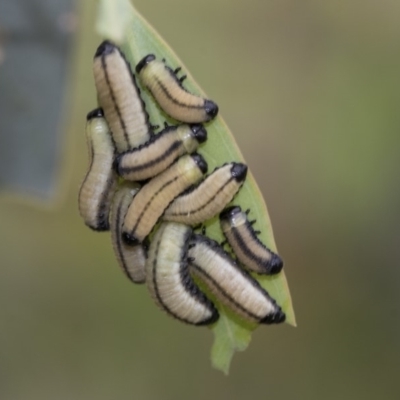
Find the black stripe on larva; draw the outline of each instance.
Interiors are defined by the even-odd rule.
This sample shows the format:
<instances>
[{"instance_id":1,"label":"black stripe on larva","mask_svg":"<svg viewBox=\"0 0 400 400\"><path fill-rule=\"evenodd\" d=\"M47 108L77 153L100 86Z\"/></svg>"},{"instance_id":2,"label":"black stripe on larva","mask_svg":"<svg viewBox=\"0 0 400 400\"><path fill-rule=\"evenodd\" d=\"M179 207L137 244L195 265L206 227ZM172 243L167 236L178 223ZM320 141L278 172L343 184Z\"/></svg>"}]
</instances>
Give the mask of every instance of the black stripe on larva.
<instances>
[{"instance_id":1,"label":"black stripe on larva","mask_svg":"<svg viewBox=\"0 0 400 400\"><path fill-rule=\"evenodd\" d=\"M203 101L203 105L189 105L181 102L172 96L167 87L156 77L154 77L155 82L156 81L160 88L164 93L167 98L173 103L181 107L189 109L204 109L204 98Z\"/></svg>"},{"instance_id":2,"label":"black stripe on larva","mask_svg":"<svg viewBox=\"0 0 400 400\"><path fill-rule=\"evenodd\" d=\"M258 238L248 221L247 220L246 226L253 240L257 242L257 244L263 248L271 254L271 257L267 264L268 264L268 268L264 271L270 275L278 274L282 270L283 266L283 262L281 258L275 253L268 249ZM234 237L234 239L242 251L250 258L254 260L257 264L261 265L265 265L265 259L257 256L248 248L247 244L242 237L234 227L231 228L231 233Z\"/></svg>"},{"instance_id":3,"label":"black stripe on larva","mask_svg":"<svg viewBox=\"0 0 400 400\"><path fill-rule=\"evenodd\" d=\"M126 261L124 255L123 249L122 248L122 244L120 238L117 238L117 246L118 252L121 258L122 263L122 267L126 275L131 281L135 283L130 275L128 267L126 265ZM117 212L116 222L117 230L121 225L121 217L124 218L121 216L122 200L118 207Z\"/></svg>"},{"instance_id":4,"label":"black stripe on larva","mask_svg":"<svg viewBox=\"0 0 400 400\"><path fill-rule=\"evenodd\" d=\"M195 298L200 303L210 310L211 316L207 319L201 322L196 324L198 326L211 324L218 320L219 314L213 303L209 300L193 281L192 277L190 276L188 263L185 259L190 241L192 231L188 229L185 239L185 244L181 250L181 261L179 273L180 273L180 280L182 285L185 289L185 291Z\"/></svg>"},{"instance_id":5,"label":"black stripe on larva","mask_svg":"<svg viewBox=\"0 0 400 400\"><path fill-rule=\"evenodd\" d=\"M139 224L146 212L152 202L155 198L157 196L168 186L181 177L177 176L167 182L155 193L153 195L149 200L140 214L133 228L130 232L123 232L122 237L126 244L131 245L135 245L141 243L141 242L134 234Z\"/></svg>"},{"instance_id":6,"label":"black stripe on larva","mask_svg":"<svg viewBox=\"0 0 400 400\"><path fill-rule=\"evenodd\" d=\"M146 109L146 105L141 95L141 91L138 85L130 63L123 52L118 48L118 50L122 57L125 61L129 70L132 82L137 92L137 95L140 100L142 106L142 110L145 116L145 122L148 129L148 132L151 138L154 134L154 133L149 122L149 115Z\"/></svg>"},{"instance_id":7,"label":"black stripe on larva","mask_svg":"<svg viewBox=\"0 0 400 400\"><path fill-rule=\"evenodd\" d=\"M110 196L110 190L114 182L111 176L107 183L107 185L103 193L101 198L99 211L97 217L96 231L108 231L110 227L109 220L109 213L107 213L107 209L109 210L109 202L111 201ZM115 155L115 150L114 153Z\"/></svg>"},{"instance_id":8,"label":"black stripe on larva","mask_svg":"<svg viewBox=\"0 0 400 400\"><path fill-rule=\"evenodd\" d=\"M86 119L88 121L95 118L102 118L104 117L104 113L102 108L99 107L91 111L87 114Z\"/></svg>"},{"instance_id":9,"label":"black stripe on larva","mask_svg":"<svg viewBox=\"0 0 400 400\"><path fill-rule=\"evenodd\" d=\"M101 53L101 61L102 67L104 71L105 78L110 94L116 113L117 113L120 124L123 131L124 137L128 147L130 146L130 144L125 122L122 117L121 112L118 105L116 101L116 98L110 81L105 55L109 53ZM114 45L113 49L116 48Z\"/></svg>"},{"instance_id":10,"label":"black stripe on larva","mask_svg":"<svg viewBox=\"0 0 400 400\"><path fill-rule=\"evenodd\" d=\"M157 276L156 271L157 263L159 260L159 256L160 244L162 239L162 235L156 244L156 247L155 256L152 262L152 282L154 289L155 295L159 303L164 310L171 315L172 315L177 319L183 322L188 323L190 322L179 317L172 313L168 306L164 303L162 298L160 295L157 283Z\"/></svg>"},{"instance_id":11,"label":"black stripe on larva","mask_svg":"<svg viewBox=\"0 0 400 400\"><path fill-rule=\"evenodd\" d=\"M202 204L199 208L191 210L190 213L192 215L197 213L209 206L209 204L213 202L220 192L223 191L226 186L234 179L238 182L242 182L240 178L246 179L247 166L243 164L237 163L233 163L231 170L231 178L226 181L218 190L213 197L209 199L206 203ZM203 184L205 180L219 169L225 166L225 164L219 167L218 167L209 175L199 184L191 187L186 191L181 194L182 197L191 193L199 188ZM236 176L234 172L235 168L241 170L240 176ZM174 216L180 216L184 213L179 213L170 213Z\"/></svg>"},{"instance_id":12,"label":"black stripe on larva","mask_svg":"<svg viewBox=\"0 0 400 400\"><path fill-rule=\"evenodd\" d=\"M100 206L97 215L96 222L95 226L90 225L86 224L91 230L98 232L103 232L109 230L109 215L106 213L108 204L110 187L112 186L113 182L112 178L107 181L107 186L104 191L100 201ZM95 156L93 146L93 140L90 140L89 143L90 164L80 188L79 193L79 198L83 187L90 174L93 167ZM94 113L103 109L99 108L94 110L87 115ZM93 117L88 119L93 119ZM115 155L115 149L114 152Z\"/></svg>"},{"instance_id":13,"label":"black stripe on larva","mask_svg":"<svg viewBox=\"0 0 400 400\"><path fill-rule=\"evenodd\" d=\"M94 160L94 154L93 143L90 139L90 141L88 141L89 146L88 150L89 154L90 164L82 183L79 191L79 195L78 198L80 198L82 190L84 186L86 181L88 178L93 166ZM88 226L92 229L93 229L91 226L87 225Z\"/></svg>"},{"instance_id":14,"label":"black stripe on larva","mask_svg":"<svg viewBox=\"0 0 400 400\"><path fill-rule=\"evenodd\" d=\"M137 166L132 168L126 167L124 168L119 166L124 155L133 153L141 150L149 146L159 139L159 137L169 131L176 129L177 126L167 126L167 127L157 134L152 134L149 140L146 142L142 144L137 147L128 150L118 154L114 160L113 165L114 170L119 174L123 172L129 172L133 170L136 170Z\"/></svg>"},{"instance_id":15,"label":"black stripe on larva","mask_svg":"<svg viewBox=\"0 0 400 400\"><path fill-rule=\"evenodd\" d=\"M274 313L272 313L260 320L257 316L254 316L246 310L243 311L261 323L267 324L278 323L285 321L285 315L278 304L260 284L259 282L252 277L249 273L238 266L236 262L232 258L217 242L205 236L198 234L193 234L191 243L202 242L209 246L213 248L214 251L228 262L236 266L238 273L242 274L246 279L248 279L252 286L259 290L275 305L276 309ZM221 288L221 293L223 293L226 298L231 299L233 303L243 310L242 306L237 304L234 299L230 298ZM214 284L219 287L218 283L213 281ZM195 266L196 269L200 268L197 264ZM199 271L205 275L204 271ZM194 265L192 262L191 265Z\"/></svg>"},{"instance_id":16,"label":"black stripe on larva","mask_svg":"<svg viewBox=\"0 0 400 400\"><path fill-rule=\"evenodd\" d=\"M146 163L133 167L120 167L120 161L123 155L130 152L123 153L116 157L114 161L114 165L116 170L118 174L122 176L128 173L137 172L151 167L159 163L169 156L170 154L174 153L175 150L181 146L181 141L174 141L170 146L162 155L152 160L150 160ZM155 139L159 135L153 136Z\"/></svg>"},{"instance_id":17,"label":"black stripe on larva","mask_svg":"<svg viewBox=\"0 0 400 400\"><path fill-rule=\"evenodd\" d=\"M195 284L189 274L189 269L188 264L185 259L191 235L191 230L188 229L184 242L184 244L181 249L179 275L180 273L180 281L186 292L196 298L199 302L207 307L211 312L211 317L196 324L177 315L165 304L160 294L157 283L157 272L156 270L157 264L160 260L158 255L162 238L162 235L156 245L155 257L152 264L153 284L156 297L159 303L164 310L175 318L185 323L198 326L211 324L219 318L219 314L212 302L208 300Z\"/></svg>"},{"instance_id":18,"label":"black stripe on larva","mask_svg":"<svg viewBox=\"0 0 400 400\"><path fill-rule=\"evenodd\" d=\"M136 77L133 73L130 63L120 48L113 43L107 40L106 40L101 43L97 49L94 58L101 56L102 65L104 70L106 81L109 88L113 103L116 108L116 111L121 122L123 122L121 116L120 111L116 104L115 97L111 88L107 70L106 71L104 57L109 54L111 54L114 50L118 52L121 56L125 62L130 75L132 84L136 90L138 99L140 100L142 108L145 118L145 122L150 136L154 135L153 134L149 122L149 115L146 110L145 103L140 95L141 91L136 81ZM124 132L124 136L127 137L126 129L125 125L121 123L122 128ZM128 145L130 145L129 141L127 140Z\"/></svg>"},{"instance_id":19,"label":"black stripe on larva","mask_svg":"<svg viewBox=\"0 0 400 400\"><path fill-rule=\"evenodd\" d=\"M273 252L264 245L258 238L250 222L246 218L245 226L249 232L253 240L261 247L271 254L271 258L268 262L268 268L264 271L271 275L279 273L283 267L283 262L279 255ZM257 256L250 250L247 244L243 239L236 228L231 226L231 233L233 236L235 241L242 251L244 253L250 258L256 261L260 265L265 265L265 259ZM229 221L237 214L242 212L240 206L233 206L224 210L220 215L220 220L225 220Z\"/></svg>"},{"instance_id":20,"label":"black stripe on larva","mask_svg":"<svg viewBox=\"0 0 400 400\"><path fill-rule=\"evenodd\" d=\"M122 237L126 244L131 245L142 243L139 239L135 237L134 233L138 225L142 219L153 200L168 186L174 182L178 179L180 179L180 176L177 176L167 182L151 197L139 216L133 228L130 232L123 232ZM191 156L201 171L204 173L207 171L208 166L206 162L202 156L194 152ZM167 204L165 208L169 207L168 206L173 200L168 204Z\"/></svg>"},{"instance_id":21,"label":"black stripe on larva","mask_svg":"<svg viewBox=\"0 0 400 400\"><path fill-rule=\"evenodd\" d=\"M206 272L205 272L195 261L191 263L191 267L195 269L198 274L203 277L203 278L207 283L207 281L211 282L211 285L215 286L220 294L224 297L230 302L238 309L248 316L252 319L260 322L260 318L256 315L250 312L245 308L231 296L221 287L219 283L215 280Z\"/></svg>"},{"instance_id":22,"label":"black stripe on larva","mask_svg":"<svg viewBox=\"0 0 400 400\"><path fill-rule=\"evenodd\" d=\"M136 73L139 73L148 63L152 61L156 58L154 54L150 54L146 56L140 61L139 62L136 67Z\"/></svg>"}]
</instances>

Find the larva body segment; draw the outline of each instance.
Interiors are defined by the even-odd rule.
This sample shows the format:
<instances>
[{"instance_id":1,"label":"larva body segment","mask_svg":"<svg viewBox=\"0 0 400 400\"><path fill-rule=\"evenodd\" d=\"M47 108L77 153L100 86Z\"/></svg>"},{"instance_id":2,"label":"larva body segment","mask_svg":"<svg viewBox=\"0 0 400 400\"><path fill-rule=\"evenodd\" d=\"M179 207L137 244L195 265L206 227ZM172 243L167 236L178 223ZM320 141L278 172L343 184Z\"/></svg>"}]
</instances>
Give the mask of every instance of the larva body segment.
<instances>
[{"instance_id":1,"label":"larva body segment","mask_svg":"<svg viewBox=\"0 0 400 400\"><path fill-rule=\"evenodd\" d=\"M124 223L123 230L123 237L127 244L131 244L142 243L145 238L151 231L166 208L172 200L189 187L199 181L203 175L207 170L207 165L204 159L198 154L193 154L184 156L166 170L152 179L146 184L142 188L134 198L127 212Z\"/></svg>"},{"instance_id":2,"label":"larva body segment","mask_svg":"<svg viewBox=\"0 0 400 400\"><path fill-rule=\"evenodd\" d=\"M160 61L156 60L155 56L151 54L143 58L136 66L136 71L139 75L144 85L151 93L165 113L166 113L176 120L188 123L200 123L209 121L217 115L218 111L218 106L212 101L193 94L184 89L181 82L176 76L173 70Z\"/></svg>"},{"instance_id":3,"label":"larva body segment","mask_svg":"<svg viewBox=\"0 0 400 400\"><path fill-rule=\"evenodd\" d=\"M121 50L114 44L108 41L104 41L100 45L97 50L94 58L93 69L99 104L103 108L106 119L110 127L116 147L118 153L123 152L136 147L148 141L151 136L151 130L148 121L148 116L133 74L129 64Z\"/></svg>"},{"instance_id":4,"label":"larva body segment","mask_svg":"<svg viewBox=\"0 0 400 400\"><path fill-rule=\"evenodd\" d=\"M174 200L165 211L163 220L183 223L191 225L196 225L209 219L220 213L233 198L241 187L246 177L247 171L247 166L243 164L234 162L226 164L219 168L209 175L196 187L188 192L181 195Z\"/></svg>"},{"instance_id":5,"label":"larva body segment","mask_svg":"<svg viewBox=\"0 0 400 400\"><path fill-rule=\"evenodd\" d=\"M223 303L244 319L253 322L269 324L283 322L285 319L285 315L277 304L261 286L247 273L237 266L235 262L216 242L201 235L194 235L188 250L188 255L190 258L190 272L206 283L215 296Z\"/></svg>"},{"instance_id":6,"label":"larva body segment","mask_svg":"<svg viewBox=\"0 0 400 400\"><path fill-rule=\"evenodd\" d=\"M185 125L174 126L168 127L158 134L153 136L150 140L143 145L137 148L119 155L116 160L116 168L119 175L125 179L135 181L141 181L155 176L162 172L166 169L178 158L184 154L191 154L198 148L199 144L204 142L207 138L207 131L200 125Z\"/></svg>"},{"instance_id":7,"label":"larva body segment","mask_svg":"<svg viewBox=\"0 0 400 400\"><path fill-rule=\"evenodd\" d=\"M156 232L151 243L149 250L149 254L146 265L146 280L148 288L153 298L160 308L175 318L186 323L196 325L204 325L213 323L218 319L219 315L213 304L199 289L195 284L189 274L188 265L186 260L186 256L189 240L192 233L191 228L182 224L170 223L163 223Z\"/></svg>"},{"instance_id":8,"label":"larva body segment","mask_svg":"<svg viewBox=\"0 0 400 400\"><path fill-rule=\"evenodd\" d=\"M283 269L283 262L279 255L273 252L264 245L258 238L245 212L243 212L239 206L233 206L223 211L220 215L220 222L221 228L229 244L240 262L244 266L250 270L260 274L277 274Z\"/></svg>"},{"instance_id":9,"label":"larva body segment","mask_svg":"<svg viewBox=\"0 0 400 400\"><path fill-rule=\"evenodd\" d=\"M101 109L96 109L88 114L86 126L86 137L89 155L89 168L80 189L78 200L80 214L87 226L96 231L105 231L109 230L109 213L112 197L116 188L117 182L117 177L113 170L112 166L115 150L114 146L108 126Z\"/></svg>"},{"instance_id":10,"label":"larva body segment","mask_svg":"<svg viewBox=\"0 0 400 400\"><path fill-rule=\"evenodd\" d=\"M124 219L127 211L134 197L140 189L140 185L127 182L120 186L120 187L113 197L110 218L110 225L112 244L115 255L120 266L123 271L130 280L135 283L145 283L145 278L146 250L142 244L138 244L134 246L128 246L122 239L122 228Z\"/></svg>"}]
</instances>

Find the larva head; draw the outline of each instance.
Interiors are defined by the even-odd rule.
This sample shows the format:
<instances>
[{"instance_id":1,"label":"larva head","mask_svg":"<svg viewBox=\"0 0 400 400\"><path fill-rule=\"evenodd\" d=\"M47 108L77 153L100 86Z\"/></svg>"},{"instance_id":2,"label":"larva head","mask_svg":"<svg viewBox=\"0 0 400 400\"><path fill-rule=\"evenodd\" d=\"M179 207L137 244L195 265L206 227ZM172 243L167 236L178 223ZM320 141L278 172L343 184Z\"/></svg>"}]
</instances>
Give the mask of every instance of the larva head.
<instances>
[{"instance_id":1,"label":"larva head","mask_svg":"<svg viewBox=\"0 0 400 400\"><path fill-rule=\"evenodd\" d=\"M92 143L96 148L97 154L103 154L108 152L109 150L114 148L111 137L111 133L105 118L102 114L102 109L101 108L94 110L87 115L86 130L86 136L88 143Z\"/></svg>"},{"instance_id":2,"label":"larva head","mask_svg":"<svg viewBox=\"0 0 400 400\"><path fill-rule=\"evenodd\" d=\"M113 53L114 51L118 51L118 50L117 46L113 43L107 40L105 40L99 45L96 51L94 58L95 58L107 55Z\"/></svg>"},{"instance_id":3,"label":"larva head","mask_svg":"<svg viewBox=\"0 0 400 400\"><path fill-rule=\"evenodd\" d=\"M233 228L241 226L245 224L247 220L247 216L241 209L239 206L234 206L230 207L221 212L220 217L221 226L223 231L226 232Z\"/></svg>"},{"instance_id":4,"label":"larva head","mask_svg":"<svg viewBox=\"0 0 400 400\"><path fill-rule=\"evenodd\" d=\"M180 157L173 168L177 170L177 174L180 174L181 179L185 181L187 185L191 186L198 182L203 176L203 174L207 172L208 167L206 162L202 156L196 153L191 154L193 155L187 155Z\"/></svg>"},{"instance_id":5,"label":"larva head","mask_svg":"<svg viewBox=\"0 0 400 400\"><path fill-rule=\"evenodd\" d=\"M220 219L223 220L230 220L236 216L237 214L241 213L241 207L239 206L232 206L225 209L225 210L220 213Z\"/></svg>"},{"instance_id":6,"label":"larva head","mask_svg":"<svg viewBox=\"0 0 400 400\"><path fill-rule=\"evenodd\" d=\"M96 108L88 113L86 117L87 121L88 121L94 118L104 118L104 113L102 108Z\"/></svg>"},{"instance_id":7,"label":"larva head","mask_svg":"<svg viewBox=\"0 0 400 400\"><path fill-rule=\"evenodd\" d=\"M184 147L186 152L189 154L193 153L204 140L204 136L207 137L207 133L204 128L200 125L191 125L183 124L176 128L177 133Z\"/></svg>"},{"instance_id":8,"label":"larva head","mask_svg":"<svg viewBox=\"0 0 400 400\"><path fill-rule=\"evenodd\" d=\"M123 232L122 234L122 238L125 243L126 244L130 246L134 246L140 244L141 242L134 236L127 232Z\"/></svg>"},{"instance_id":9,"label":"larva head","mask_svg":"<svg viewBox=\"0 0 400 400\"><path fill-rule=\"evenodd\" d=\"M279 255L275 253L272 253L270 262L269 263L269 274L274 275L274 274L278 274L282 269L283 267L283 261Z\"/></svg>"},{"instance_id":10,"label":"larva head","mask_svg":"<svg viewBox=\"0 0 400 400\"><path fill-rule=\"evenodd\" d=\"M204 106L205 112L208 117L207 121L209 121L213 119L218 113L219 109L217 104L210 100L206 99L204 101Z\"/></svg>"},{"instance_id":11,"label":"larva head","mask_svg":"<svg viewBox=\"0 0 400 400\"><path fill-rule=\"evenodd\" d=\"M233 163L233 165L231 169L231 176L235 178L237 182L243 182L245 179L247 175L247 165L240 163Z\"/></svg>"},{"instance_id":12,"label":"larva head","mask_svg":"<svg viewBox=\"0 0 400 400\"><path fill-rule=\"evenodd\" d=\"M200 170L203 174L207 173L208 167L207 163L203 157L200 154L196 153L191 155L192 158Z\"/></svg>"},{"instance_id":13,"label":"larva head","mask_svg":"<svg viewBox=\"0 0 400 400\"><path fill-rule=\"evenodd\" d=\"M207 132L205 128L200 124L191 124L190 126L193 136L197 141L200 144L206 141L207 139Z\"/></svg>"},{"instance_id":14,"label":"larva head","mask_svg":"<svg viewBox=\"0 0 400 400\"><path fill-rule=\"evenodd\" d=\"M277 311L268 315L260 321L260 323L265 324L276 324L284 322L286 318L285 314L277 305Z\"/></svg>"},{"instance_id":15,"label":"larva head","mask_svg":"<svg viewBox=\"0 0 400 400\"><path fill-rule=\"evenodd\" d=\"M136 73L140 73L141 70L145 67L151 62L155 60L156 58L154 54L148 54L150 55L146 55L141 61L140 60L136 67Z\"/></svg>"}]
</instances>

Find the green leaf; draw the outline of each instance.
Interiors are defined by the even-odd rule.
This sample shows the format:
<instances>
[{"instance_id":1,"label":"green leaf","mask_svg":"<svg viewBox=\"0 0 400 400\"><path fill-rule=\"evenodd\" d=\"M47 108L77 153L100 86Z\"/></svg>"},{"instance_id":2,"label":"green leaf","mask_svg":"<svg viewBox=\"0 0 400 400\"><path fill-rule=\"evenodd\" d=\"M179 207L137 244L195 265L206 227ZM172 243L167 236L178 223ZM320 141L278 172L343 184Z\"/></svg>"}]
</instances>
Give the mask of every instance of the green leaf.
<instances>
[{"instance_id":1,"label":"green leaf","mask_svg":"<svg viewBox=\"0 0 400 400\"><path fill-rule=\"evenodd\" d=\"M150 53L154 53L157 57L166 59L167 64L173 69L180 65L187 75L184 86L193 93L205 95L191 76L177 56L154 29L134 8L128 0L100 0L97 30L103 36L119 44L133 67L145 56ZM213 366L227 373L234 352L245 350L251 339L251 332L258 326L244 322L222 305L217 303L221 315L219 321L212 326L215 338L211 355ZM200 151L207 161L210 171L228 161L245 161L228 127L220 115L215 120L207 124L208 139ZM238 204L244 209L250 209L252 219L257 219L257 229L261 230L260 238L269 248L276 251L272 228L265 202L251 173L249 173L245 183L239 193L234 200L234 204ZM286 323L296 326L295 318L285 274L283 272L278 275L269 277L254 276L277 302L286 314ZM174 122L160 110L154 100L146 91L142 89L142 94L149 114L151 123L163 126L165 120L173 124ZM207 235L218 241L223 241L218 219L214 218L207 225Z\"/></svg>"}]
</instances>

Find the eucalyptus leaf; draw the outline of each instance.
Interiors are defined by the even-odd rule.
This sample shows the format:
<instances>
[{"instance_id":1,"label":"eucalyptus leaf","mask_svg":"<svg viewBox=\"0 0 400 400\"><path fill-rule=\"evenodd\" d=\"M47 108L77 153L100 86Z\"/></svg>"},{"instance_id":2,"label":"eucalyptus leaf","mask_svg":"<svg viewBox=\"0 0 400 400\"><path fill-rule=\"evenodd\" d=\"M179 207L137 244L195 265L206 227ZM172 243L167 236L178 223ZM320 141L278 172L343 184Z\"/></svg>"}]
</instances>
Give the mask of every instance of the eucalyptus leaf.
<instances>
[{"instance_id":1,"label":"eucalyptus leaf","mask_svg":"<svg viewBox=\"0 0 400 400\"><path fill-rule=\"evenodd\" d=\"M115 42L121 46L133 68L143 57L150 53L156 54L158 59L165 58L168 65L174 69L180 65L187 75L185 86L189 91L201 95L205 95L174 52L147 21L138 13L128 0L100 0L97 27L98 32L104 37ZM221 315L219 321L211 327L215 338L211 354L212 363L214 367L228 373L231 360L234 352L245 350L251 339L251 332L258 326L242 321L221 304L217 304ZM209 171L227 162L234 161L245 162L233 136L220 115L214 120L207 124L208 138L207 142L201 147L199 152L204 156L209 166ZM264 200L254 179L250 172L241 190L234 200L234 204L240 205L244 210L251 209L251 218L257 220L257 229L261 230L260 239L273 251L277 251L270 220ZM278 303L286 314L286 322L295 327L296 323L289 290L284 271L276 276L253 275ZM148 92L142 88L142 93L150 119L151 124L163 126L165 120L172 124L177 123L162 112ZM207 223L207 235L221 243L223 238L217 217Z\"/></svg>"}]
</instances>

